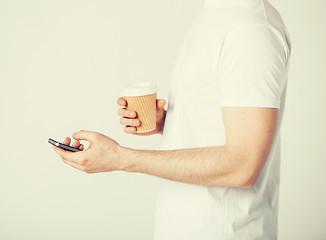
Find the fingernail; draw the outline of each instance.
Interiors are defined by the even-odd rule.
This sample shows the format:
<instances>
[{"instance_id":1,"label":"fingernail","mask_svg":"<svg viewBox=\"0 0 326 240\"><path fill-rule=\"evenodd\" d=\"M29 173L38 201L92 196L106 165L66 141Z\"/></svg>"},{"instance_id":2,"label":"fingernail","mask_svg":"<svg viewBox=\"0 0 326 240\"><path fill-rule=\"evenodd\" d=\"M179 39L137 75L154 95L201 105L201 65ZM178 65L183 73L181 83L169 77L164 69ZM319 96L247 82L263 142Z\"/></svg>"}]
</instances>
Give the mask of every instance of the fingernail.
<instances>
[{"instance_id":1,"label":"fingernail","mask_svg":"<svg viewBox=\"0 0 326 240\"><path fill-rule=\"evenodd\" d=\"M130 117L134 116L134 114L135 113L131 112L129 114Z\"/></svg>"},{"instance_id":2,"label":"fingernail","mask_svg":"<svg viewBox=\"0 0 326 240\"><path fill-rule=\"evenodd\" d=\"M134 121L133 124L136 125L138 124L138 121Z\"/></svg>"}]
</instances>

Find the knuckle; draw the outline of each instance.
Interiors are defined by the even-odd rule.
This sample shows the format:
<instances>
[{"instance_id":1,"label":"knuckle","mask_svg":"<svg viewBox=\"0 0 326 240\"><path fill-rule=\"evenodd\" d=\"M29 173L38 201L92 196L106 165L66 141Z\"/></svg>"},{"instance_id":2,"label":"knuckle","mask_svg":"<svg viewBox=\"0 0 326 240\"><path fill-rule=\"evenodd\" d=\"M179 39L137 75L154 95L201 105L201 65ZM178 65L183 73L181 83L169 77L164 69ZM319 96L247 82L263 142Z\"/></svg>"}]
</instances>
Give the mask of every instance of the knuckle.
<instances>
[{"instance_id":1,"label":"knuckle","mask_svg":"<svg viewBox=\"0 0 326 240\"><path fill-rule=\"evenodd\" d=\"M100 140L100 136L102 135L98 134L94 134L93 137L94 141L99 141Z\"/></svg>"},{"instance_id":2,"label":"knuckle","mask_svg":"<svg viewBox=\"0 0 326 240\"><path fill-rule=\"evenodd\" d=\"M80 165L85 166L87 165L88 161L86 158L83 158L80 163Z\"/></svg>"}]
</instances>

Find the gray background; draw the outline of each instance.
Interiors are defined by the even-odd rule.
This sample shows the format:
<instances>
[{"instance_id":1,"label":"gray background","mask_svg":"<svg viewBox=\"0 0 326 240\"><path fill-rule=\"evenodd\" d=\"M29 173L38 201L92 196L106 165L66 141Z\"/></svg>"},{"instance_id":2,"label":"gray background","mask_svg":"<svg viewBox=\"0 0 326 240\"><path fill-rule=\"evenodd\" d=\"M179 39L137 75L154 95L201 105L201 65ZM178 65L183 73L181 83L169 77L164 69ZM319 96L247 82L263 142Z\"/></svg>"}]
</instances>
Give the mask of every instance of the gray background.
<instances>
[{"instance_id":1,"label":"gray background","mask_svg":"<svg viewBox=\"0 0 326 240\"><path fill-rule=\"evenodd\" d=\"M160 136L141 137L124 134L117 114L118 106L116 102L124 82L137 81L155 81L159 86L158 98L168 98L168 86L175 57L185 34L199 10L203 7L203 0L123 0L119 1L97 0L90 1L72 0L50 1L40 0L0 0L0 186L0 240L97 239L152 239L154 208L157 177L119 172L86 175L64 164L46 141L50 137L60 140L81 129L101 132L118 141L121 145L141 149L158 149L161 141ZM289 80L286 110L282 129L283 134L279 220L279 240L326 239L326 210L325 176L326 158L325 136L326 108L324 66L326 55L325 11L326 3L321 0L271 0L272 4L280 11L291 35L293 50Z\"/></svg>"}]
</instances>

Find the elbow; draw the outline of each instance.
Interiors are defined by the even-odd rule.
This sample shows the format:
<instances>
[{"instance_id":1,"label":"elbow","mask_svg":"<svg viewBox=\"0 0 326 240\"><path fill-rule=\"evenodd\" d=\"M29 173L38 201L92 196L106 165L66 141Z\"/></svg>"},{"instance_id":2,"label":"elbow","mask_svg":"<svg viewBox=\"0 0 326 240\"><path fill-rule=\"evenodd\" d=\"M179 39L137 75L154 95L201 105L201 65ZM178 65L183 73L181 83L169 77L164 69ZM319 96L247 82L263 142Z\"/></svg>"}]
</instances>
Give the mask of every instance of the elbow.
<instances>
[{"instance_id":1,"label":"elbow","mask_svg":"<svg viewBox=\"0 0 326 240\"><path fill-rule=\"evenodd\" d=\"M239 182L238 187L242 188L249 189L254 187L258 179L259 178L255 176L251 176L249 173L248 176L241 181Z\"/></svg>"},{"instance_id":2,"label":"elbow","mask_svg":"<svg viewBox=\"0 0 326 240\"><path fill-rule=\"evenodd\" d=\"M236 187L240 188L249 189L253 188L256 184L266 161L266 157L259 154L247 154L249 153L244 154L242 153L240 154L236 151L229 151L228 164L229 162L227 173L214 179L216 183L217 181L217 185L223 186Z\"/></svg>"},{"instance_id":3,"label":"elbow","mask_svg":"<svg viewBox=\"0 0 326 240\"><path fill-rule=\"evenodd\" d=\"M228 150L230 157L230 162L234 163L231 164L233 171L233 182L234 187L249 189L253 188L256 184L267 159L267 154L262 154L256 151L235 151L234 149Z\"/></svg>"},{"instance_id":4,"label":"elbow","mask_svg":"<svg viewBox=\"0 0 326 240\"><path fill-rule=\"evenodd\" d=\"M262 169L262 167L258 165L258 166L255 164L247 164L247 167L241 167L243 168L239 169L238 178L238 187L249 189L255 186L257 182Z\"/></svg>"},{"instance_id":5,"label":"elbow","mask_svg":"<svg viewBox=\"0 0 326 240\"><path fill-rule=\"evenodd\" d=\"M221 186L234 187L239 188L250 189L254 187L257 181L258 177L254 176L256 175L251 174L247 171L245 171L241 170L228 175L226 178L222 179L219 177L215 177L212 181L207 184L209 186Z\"/></svg>"},{"instance_id":6,"label":"elbow","mask_svg":"<svg viewBox=\"0 0 326 240\"><path fill-rule=\"evenodd\" d=\"M218 177L215 176L213 181L208 185L211 186L223 186L234 187L239 188L250 189L254 187L258 179L259 175L258 171L255 171L253 167L249 170L246 170L249 168L239 168L239 169L232 172L224 176L224 178Z\"/></svg>"},{"instance_id":7,"label":"elbow","mask_svg":"<svg viewBox=\"0 0 326 240\"><path fill-rule=\"evenodd\" d=\"M250 161L248 161L247 164L242 165L238 170L235 177L236 179L237 187L249 189L254 187L256 184L258 180L260 173L262 169L260 165L250 163Z\"/></svg>"}]
</instances>

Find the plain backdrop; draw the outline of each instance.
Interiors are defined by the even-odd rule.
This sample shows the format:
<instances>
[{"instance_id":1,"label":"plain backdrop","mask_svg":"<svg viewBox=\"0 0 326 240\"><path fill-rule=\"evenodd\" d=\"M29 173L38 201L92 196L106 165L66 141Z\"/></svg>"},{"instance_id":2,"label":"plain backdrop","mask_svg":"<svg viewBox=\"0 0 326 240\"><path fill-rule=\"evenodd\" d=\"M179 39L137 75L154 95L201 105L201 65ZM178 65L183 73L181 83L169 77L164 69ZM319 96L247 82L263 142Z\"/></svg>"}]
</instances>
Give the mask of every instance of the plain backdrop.
<instances>
[{"instance_id":1,"label":"plain backdrop","mask_svg":"<svg viewBox=\"0 0 326 240\"><path fill-rule=\"evenodd\" d=\"M124 83L130 81L155 81L159 87L158 97L167 99L169 82L176 54L187 31L195 17L203 6L203 0L91 0L0 0L0 240L51 240L92 239L96 240L113 239L135 239L152 240L156 186L157 178L153 176L120 172L87 174L64 164L47 142L49 137L62 141L66 137L81 129L98 131L111 137L124 146L140 149L159 149L161 136L140 137L124 133L119 122L117 101ZM321 0L270 0L280 12L290 33L292 42L292 51L286 108L282 129L282 156L279 219L279 240L314 240L325 239L326 233L326 173L326 149L325 145L326 127L325 67L326 51L325 13L326 3Z\"/></svg>"}]
</instances>

